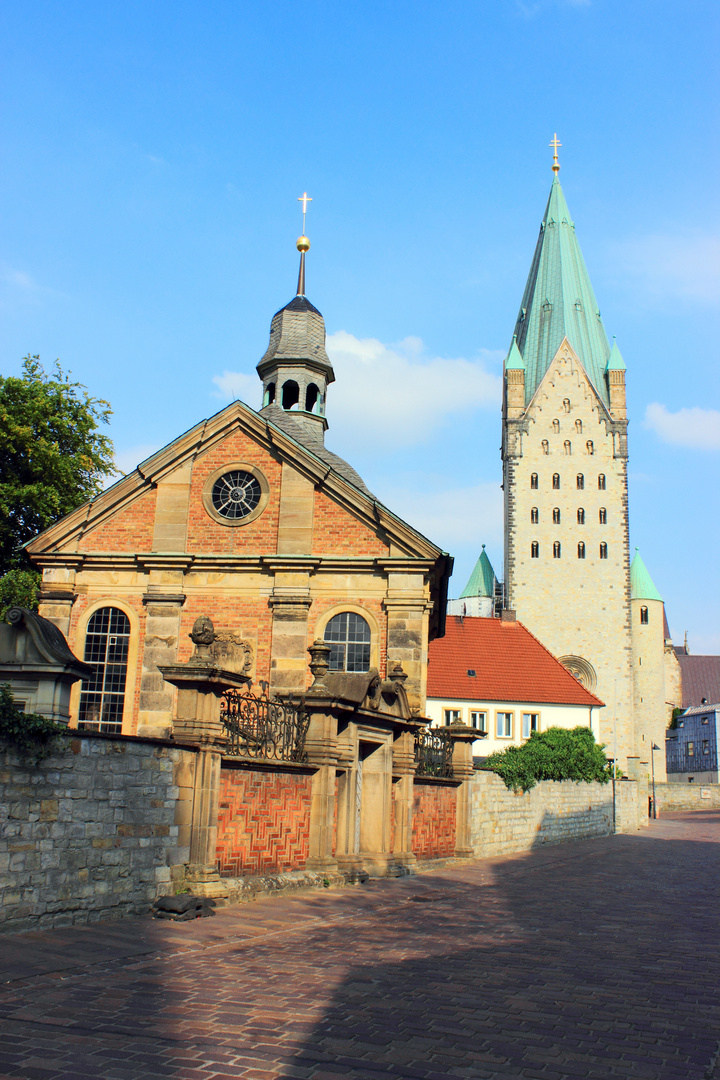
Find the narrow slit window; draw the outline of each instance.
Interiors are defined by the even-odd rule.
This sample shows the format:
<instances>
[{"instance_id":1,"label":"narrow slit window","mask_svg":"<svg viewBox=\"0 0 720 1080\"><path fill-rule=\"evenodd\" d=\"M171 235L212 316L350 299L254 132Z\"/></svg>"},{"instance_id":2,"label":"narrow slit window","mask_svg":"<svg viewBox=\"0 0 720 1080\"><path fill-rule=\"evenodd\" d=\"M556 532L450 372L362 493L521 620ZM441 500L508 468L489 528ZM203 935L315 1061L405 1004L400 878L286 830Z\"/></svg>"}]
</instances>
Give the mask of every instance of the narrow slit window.
<instances>
[{"instance_id":1,"label":"narrow slit window","mask_svg":"<svg viewBox=\"0 0 720 1080\"><path fill-rule=\"evenodd\" d=\"M532 507L531 512L531 523L536 524L539 522L539 511L537 507Z\"/></svg>"},{"instance_id":2,"label":"narrow slit window","mask_svg":"<svg viewBox=\"0 0 720 1080\"><path fill-rule=\"evenodd\" d=\"M558 419L554 419L552 422L552 426L554 434L555 433L559 433L560 431L560 423Z\"/></svg>"},{"instance_id":3,"label":"narrow slit window","mask_svg":"<svg viewBox=\"0 0 720 1080\"><path fill-rule=\"evenodd\" d=\"M557 559L561 558L561 545L559 541L555 541L553 544L553 557Z\"/></svg>"},{"instance_id":4,"label":"narrow slit window","mask_svg":"<svg viewBox=\"0 0 720 1080\"><path fill-rule=\"evenodd\" d=\"M557 507L553 509L553 524L560 524L561 520L561 514L560 509Z\"/></svg>"},{"instance_id":5,"label":"narrow slit window","mask_svg":"<svg viewBox=\"0 0 720 1080\"><path fill-rule=\"evenodd\" d=\"M585 549L585 543L581 540L578 544L578 559L585 559L586 552Z\"/></svg>"},{"instance_id":6,"label":"narrow slit window","mask_svg":"<svg viewBox=\"0 0 720 1080\"><path fill-rule=\"evenodd\" d=\"M560 474L554 473L552 480L552 486L554 490L560 490Z\"/></svg>"},{"instance_id":7,"label":"narrow slit window","mask_svg":"<svg viewBox=\"0 0 720 1080\"><path fill-rule=\"evenodd\" d=\"M536 540L531 543L531 558L535 559L539 558L539 544Z\"/></svg>"},{"instance_id":8,"label":"narrow slit window","mask_svg":"<svg viewBox=\"0 0 720 1080\"><path fill-rule=\"evenodd\" d=\"M641 624L647 625L649 622L649 612L647 606L642 606L640 610L640 618Z\"/></svg>"},{"instance_id":9,"label":"narrow slit window","mask_svg":"<svg viewBox=\"0 0 720 1080\"><path fill-rule=\"evenodd\" d=\"M584 508L578 508L577 513L577 523L583 525L585 522L585 513Z\"/></svg>"},{"instance_id":10,"label":"narrow slit window","mask_svg":"<svg viewBox=\"0 0 720 1080\"><path fill-rule=\"evenodd\" d=\"M576 486L578 490L584 490L584 474L577 474L576 482Z\"/></svg>"},{"instance_id":11,"label":"narrow slit window","mask_svg":"<svg viewBox=\"0 0 720 1080\"><path fill-rule=\"evenodd\" d=\"M577 419L575 423L576 432L579 434L582 434L583 426L582 421L581 419Z\"/></svg>"},{"instance_id":12,"label":"narrow slit window","mask_svg":"<svg viewBox=\"0 0 720 1080\"><path fill-rule=\"evenodd\" d=\"M599 509L599 523L603 525L607 524L607 511L604 507Z\"/></svg>"},{"instance_id":13,"label":"narrow slit window","mask_svg":"<svg viewBox=\"0 0 720 1080\"><path fill-rule=\"evenodd\" d=\"M600 559L608 559L608 546L606 542L601 542L599 550L599 555Z\"/></svg>"},{"instance_id":14,"label":"narrow slit window","mask_svg":"<svg viewBox=\"0 0 720 1080\"><path fill-rule=\"evenodd\" d=\"M590 456L594 454L594 445L592 440L588 440L586 444L587 452Z\"/></svg>"},{"instance_id":15,"label":"narrow slit window","mask_svg":"<svg viewBox=\"0 0 720 1080\"><path fill-rule=\"evenodd\" d=\"M545 456L549 455L549 444L548 440L542 440L541 447L542 447L542 451Z\"/></svg>"},{"instance_id":16,"label":"narrow slit window","mask_svg":"<svg viewBox=\"0 0 720 1080\"><path fill-rule=\"evenodd\" d=\"M565 413L569 413L571 409L571 404L569 399L565 398L564 400L563 398L563 406Z\"/></svg>"},{"instance_id":17,"label":"narrow slit window","mask_svg":"<svg viewBox=\"0 0 720 1080\"><path fill-rule=\"evenodd\" d=\"M606 479L605 474L598 474L598 490L606 490Z\"/></svg>"},{"instance_id":18,"label":"narrow slit window","mask_svg":"<svg viewBox=\"0 0 720 1080\"><path fill-rule=\"evenodd\" d=\"M538 473L531 473L530 484L531 489L536 490L538 489Z\"/></svg>"}]
</instances>

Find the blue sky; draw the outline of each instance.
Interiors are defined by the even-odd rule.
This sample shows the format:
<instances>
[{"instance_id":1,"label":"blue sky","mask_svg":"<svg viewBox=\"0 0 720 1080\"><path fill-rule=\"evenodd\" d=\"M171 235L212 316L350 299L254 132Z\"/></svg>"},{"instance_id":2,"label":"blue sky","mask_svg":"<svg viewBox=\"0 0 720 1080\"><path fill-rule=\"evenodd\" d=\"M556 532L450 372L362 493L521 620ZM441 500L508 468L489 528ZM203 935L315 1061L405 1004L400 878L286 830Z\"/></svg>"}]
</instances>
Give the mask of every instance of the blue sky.
<instances>
[{"instance_id":1,"label":"blue sky","mask_svg":"<svg viewBox=\"0 0 720 1080\"><path fill-rule=\"evenodd\" d=\"M506 0L341 4L142 0L113 4L6 0L0 12L4 221L0 245L2 373L18 372L24 353L39 353L49 366L56 357L114 410L111 433L125 470L236 395L260 405L255 365L266 347L270 318L295 292L300 194L310 193L308 295L324 314L338 380L328 396L328 447L349 459L377 495L457 557L451 593L461 591L483 542L502 573L499 379L551 181L549 139L558 131L563 184L608 333L616 336L626 362L630 416L631 534L664 598L676 641L687 628L692 652L720 652L718 546L720 218L718 207L718 5L704 0Z\"/></svg>"}]
</instances>

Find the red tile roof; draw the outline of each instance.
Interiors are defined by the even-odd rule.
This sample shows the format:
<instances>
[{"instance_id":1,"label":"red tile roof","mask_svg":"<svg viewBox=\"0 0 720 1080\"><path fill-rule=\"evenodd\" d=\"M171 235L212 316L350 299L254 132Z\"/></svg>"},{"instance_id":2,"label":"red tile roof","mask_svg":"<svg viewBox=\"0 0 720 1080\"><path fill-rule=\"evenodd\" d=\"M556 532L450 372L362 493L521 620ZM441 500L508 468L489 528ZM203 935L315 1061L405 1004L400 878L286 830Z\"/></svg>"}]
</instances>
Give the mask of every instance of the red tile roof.
<instances>
[{"instance_id":1,"label":"red tile roof","mask_svg":"<svg viewBox=\"0 0 720 1080\"><path fill-rule=\"evenodd\" d=\"M491 618L448 616L445 636L432 641L429 646L427 694L431 698L487 701L569 704L598 707L605 703L585 689L534 636L523 624ZM468 676L468 670L476 670L476 676Z\"/></svg>"}]
</instances>

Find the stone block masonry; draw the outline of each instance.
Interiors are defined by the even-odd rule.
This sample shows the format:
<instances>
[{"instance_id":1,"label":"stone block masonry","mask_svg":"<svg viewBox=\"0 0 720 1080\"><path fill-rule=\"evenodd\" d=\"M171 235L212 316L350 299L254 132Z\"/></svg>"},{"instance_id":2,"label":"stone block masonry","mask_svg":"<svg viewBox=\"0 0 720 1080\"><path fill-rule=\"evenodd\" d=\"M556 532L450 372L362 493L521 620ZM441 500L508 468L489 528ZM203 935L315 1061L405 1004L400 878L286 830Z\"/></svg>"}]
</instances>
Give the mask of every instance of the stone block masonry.
<instances>
[{"instance_id":1,"label":"stone block masonry","mask_svg":"<svg viewBox=\"0 0 720 1080\"><path fill-rule=\"evenodd\" d=\"M691 784L670 782L656 783L656 795L658 816L664 813L684 811L701 811L720 810L720 785L695 783Z\"/></svg>"},{"instance_id":2,"label":"stone block masonry","mask_svg":"<svg viewBox=\"0 0 720 1080\"><path fill-rule=\"evenodd\" d=\"M189 835L182 823L185 803L193 788L184 781L193 773L195 754L190 750L171 746L160 741L70 733L57 738L53 754L36 766L32 759L24 763L9 751L0 755L0 931L68 925L147 912L156 897L173 889L172 877L181 875L189 854Z\"/></svg>"},{"instance_id":3,"label":"stone block masonry","mask_svg":"<svg viewBox=\"0 0 720 1080\"><path fill-rule=\"evenodd\" d=\"M484 858L528 850L538 846L613 834L613 792L610 784L543 781L527 792L514 792L508 789L500 777L490 772L477 772L471 782L471 844L476 857ZM618 800L624 822L618 831L633 831L638 825L632 816L630 789L635 793L636 783L627 780L623 786L622 798Z\"/></svg>"}]
</instances>

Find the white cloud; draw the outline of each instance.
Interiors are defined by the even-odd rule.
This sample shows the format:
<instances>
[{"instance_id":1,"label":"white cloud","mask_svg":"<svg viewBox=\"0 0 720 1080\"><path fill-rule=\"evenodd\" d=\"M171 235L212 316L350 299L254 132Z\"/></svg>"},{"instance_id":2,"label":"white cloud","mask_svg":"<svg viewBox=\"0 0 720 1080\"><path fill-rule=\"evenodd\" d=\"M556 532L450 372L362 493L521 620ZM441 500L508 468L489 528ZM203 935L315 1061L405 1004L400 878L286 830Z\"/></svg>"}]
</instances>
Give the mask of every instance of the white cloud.
<instances>
[{"instance_id":1,"label":"white cloud","mask_svg":"<svg viewBox=\"0 0 720 1080\"><path fill-rule=\"evenodd\" d=\"M460 546L470 544L479 551L481 542L492 543L501 539L503 526L503 499L499 483L486 483L455 489L435 488L431 484L388 477L383 481L373 481L373 491L394 513L444 549L452 552Z\"/></svg>"},{"instance_id":2,"label":"white cloud","mask_svg":"<svg viewBox=\"0 0 720 1080\"><path fill-rule=\"evenodd\" d=\"M260 398L261 385L256 374L252 376L246 374L225 370L222 375L215 375L212 380L218 389L214 393L214 397L233 400L239 399L249 404Z\"/></svg>"},{"instance_id":3,"label":"white cloud","mask_svg":"<svg viewBox=\"0 0 720 1080\"><path fill-rule=\"evenodd\" d=\"M657 297L681 297L704 303L717 303L720 299L720 235L695 231L681 235L657 234L635 238L614 246L614 257L619 260L625 271L638 282L649 295Z\"/></svg>"},{"instance_id":4,"label":"white cloud","mask_svg":"<svg viewBox=\"0 0 720 1080\"><path fill-rule=\"evenodd\" d=\"M488 370L487 363L499 363L505 354L499 350L480 350L477 359L426 357L421 339L411 336L396 344L386 345L374 338L360 339L342 330L327 337L327 349L338 380L329 389L328 417L335 433L340 433L344 451L367 449L374 441L385 450L429 441L446 421L477 409L498 409L501 398L501 376ZM260 397L257 377L226 370L213 378L217 396L226 399L239 398L249 402Z\"/></svg>"},{"instance_id":5,"label":"white cloud","mask_svg":"<svg viewBox=\"0 0 720 1080\"><path fill-rule=\"evenodd\" d=\"M644 421L644 426L655 432L662 441L668 443L693 449L706 450L720 449L720 411L712 409L695 408L683 408L675 412L670 412L663 404L652 403L647 406Z\"/></svg>"},{"instance_id":6,"label":"white cloud","mask_svg":"<svg viewBox=\"0 0 720 1080\"><path fill-rule=\"evenodd\" d=\"M421 339L410 337L395 345L386 345L374 338L359 339L343 330L328 336L327 347L337 378L330 390L332 397L329 412L334 430L342 430L343 447L367 445L370 440L377 440L383 448L404 447L430 441L444 423L455 416L478 409L498 409L501 397L501 377L487 370L486 363L503 359L501 351L482 350L476 360L426 357Z\"/></svg>"},{"instance_id":7,"label":"white cloud","mask_svg":"<svg viewBox=\"0 0 720 1080\"><path fill-rule=\"evenodd\" d=\"M156 444L145 444L127 448L127 449L115 452L115 464L120 473L126 475L134 471L137 466L142 462L158 451L161 447ZM110 480L110 483L114 483L118 478L117 476Z\"/></svg>"}]
</instances>

